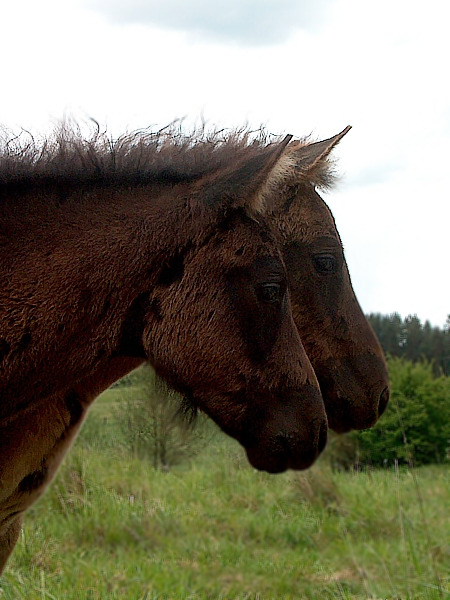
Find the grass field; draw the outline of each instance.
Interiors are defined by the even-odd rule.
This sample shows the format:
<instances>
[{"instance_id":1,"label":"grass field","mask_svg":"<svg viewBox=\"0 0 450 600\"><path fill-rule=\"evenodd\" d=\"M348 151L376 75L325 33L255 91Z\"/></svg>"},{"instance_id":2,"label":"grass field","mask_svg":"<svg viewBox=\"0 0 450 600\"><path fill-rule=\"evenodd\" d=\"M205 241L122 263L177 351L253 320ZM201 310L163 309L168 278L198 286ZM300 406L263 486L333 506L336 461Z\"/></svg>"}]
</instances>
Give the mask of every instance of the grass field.
<instances>
[{"instance_id":1,"label":"grass field","mask_svg":"<svg viewBox=\"0 0 450 600\"><path fill-rule=\"evenodd\" d=\"M446 467L360 472L332 472L325 457L308 472L271 476L251 469L241 448L210 426L200 428L204 444L196 447L196 455L167 471L153 469L151 463L131 455L120 441L115 419L123 390L116 388L105 393L95 404L80 437L48 492L27 515L21 538L0 583L0 600L56 600L251 599L420 599L441 600L449 597L450 481Z\"/></svg>"}]
</instances>

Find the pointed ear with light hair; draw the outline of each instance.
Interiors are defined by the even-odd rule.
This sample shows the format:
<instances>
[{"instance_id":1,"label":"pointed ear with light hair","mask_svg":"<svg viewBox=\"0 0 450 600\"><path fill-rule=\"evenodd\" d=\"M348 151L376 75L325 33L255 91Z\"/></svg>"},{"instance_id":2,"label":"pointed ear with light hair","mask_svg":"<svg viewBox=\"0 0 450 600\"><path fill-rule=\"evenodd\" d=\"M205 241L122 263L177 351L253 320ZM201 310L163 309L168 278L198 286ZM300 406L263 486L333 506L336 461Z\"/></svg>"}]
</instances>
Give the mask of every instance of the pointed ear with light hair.
<instances>
[{"instance_id":1,"label":"pointed ear with light hair","mask_svg":"<svg viewBox=\"0 0 450 600\"><path fill-rule=\"evenodd\" d=\"M334 179L332 167L329 160L329 156L331 152L344 136L350 131L351 127L347 126L343 131L332 137L325 140L295 147L296 142L292 143L287 149L285 154L290 156L294 163L295 177L299 183L303 182L308 183L323 189L326 189L332 186Z\"/></svg>"}]
</instances>

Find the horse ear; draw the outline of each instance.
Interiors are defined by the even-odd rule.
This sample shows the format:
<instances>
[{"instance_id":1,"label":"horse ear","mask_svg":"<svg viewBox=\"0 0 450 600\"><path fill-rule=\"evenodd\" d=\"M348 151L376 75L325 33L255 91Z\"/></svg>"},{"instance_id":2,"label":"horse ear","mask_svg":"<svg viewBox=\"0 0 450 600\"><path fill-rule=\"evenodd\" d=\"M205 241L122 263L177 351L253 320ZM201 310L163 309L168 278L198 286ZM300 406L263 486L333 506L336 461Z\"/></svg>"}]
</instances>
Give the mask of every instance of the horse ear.
<instances>
[{"instance_id":1,"label":"horse ear","mask_svg":"<svg viewBox=\"0 0 450 600\"><path fill-rule=\"evenodd\" d=\"M202 195L202 200L208 204L213 205L222 209L242 207L250 214L265 213L265 196L267 192L267 187L272 185L272 181L277 178L277 165L292 137L288 134L280 143L270 144L261 152L254 153L225 172L223 172L208 184Z\"/></svg>"},{"instance_id":2,"label":"horse ear","mask_svg":"<svg viewBox=\"0 0 450 600\"><path fill-rule=\"evenodd\" d=\"M333 182L333 174L328 159L331 152L340 141L350 130L352 126L347 126L342 132L328 139L314 143L302 145L291 144L286 153L293 162L293 178L297 181L308 182L319 187L326 188L331 186Z\"/></svg>"}]
</instances>

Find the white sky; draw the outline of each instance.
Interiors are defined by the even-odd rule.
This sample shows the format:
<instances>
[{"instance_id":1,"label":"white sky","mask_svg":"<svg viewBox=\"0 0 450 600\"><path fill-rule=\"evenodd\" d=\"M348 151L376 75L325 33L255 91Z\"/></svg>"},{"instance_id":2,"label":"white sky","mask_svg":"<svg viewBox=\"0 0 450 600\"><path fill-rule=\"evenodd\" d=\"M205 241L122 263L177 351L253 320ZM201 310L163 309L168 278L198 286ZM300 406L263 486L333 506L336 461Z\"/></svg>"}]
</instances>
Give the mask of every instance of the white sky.
<instances>
[{"instance_id":1,"label":"white sky","mask_svg":"<svg viewBox=\"0 0 450 600\"><path fill-rule=\"evenodd\" d=\"M350 124L354 127L336 150L342 177L339 187L325 197L333 212L343 241L355 290L365 312L413 314L442 327L450 310L450 204L448 196L450 125L450 2L446 0L371 0L173 0L15 0L0 6L0 35L2 50L0 57L0 122L5 126L43 132L67 114L83 119L90 116L107 125L113 134L150 125L162 126L179 117L186 117L188 125L203 117L212 125L234 127L247 123L254 127L264 124L273 133L311 134L316 138L329 137Z\"/></svg>"}]
</instances>

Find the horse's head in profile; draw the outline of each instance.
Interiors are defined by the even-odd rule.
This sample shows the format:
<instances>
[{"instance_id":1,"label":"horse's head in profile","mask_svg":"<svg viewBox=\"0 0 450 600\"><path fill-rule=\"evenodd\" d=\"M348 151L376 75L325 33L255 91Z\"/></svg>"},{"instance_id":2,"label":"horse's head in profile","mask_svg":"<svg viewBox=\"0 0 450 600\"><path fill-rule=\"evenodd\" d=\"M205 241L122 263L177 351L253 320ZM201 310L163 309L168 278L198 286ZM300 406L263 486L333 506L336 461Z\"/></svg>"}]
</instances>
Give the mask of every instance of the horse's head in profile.
<instances>
[{"instance_id":1,"label":"horse's head in profile","mask_svg":"<svg viewBox=\"0 0 450 600\"><path fill-rule=\"evenodd\" d=\"M154 284L141 295L138 310L143 318L143 329L138 328L144 358L148 359L164 379L208 415L227 433L238 440L245 448L252 466L272 472L308 468L325 446L327 434L327 420L316 377L302 346L293 320L286 271L277 237L265 221L265 208L260 196L276 171L276 165L286 146L287 141L240 159L188 186L182 185L172 188L170 204L162 199L165 217L163 227L157 225L157 211L152 213L153 229L165 244L170 237L171 252L159 265Z\"/></svg>"},{"instance_id":2,"label":"horse's head in profile","mask_svg":"<svg viewBox=\"0 0 450 600\"><path fill-rule=\"evenodd\" d=\"M293 143L286 149L285 160L292 166L286 173L283 185L279 187L278 199L271 209L271 221L282 242L293 308L294 319L304 346L318 378L327 412L329 427L338 432L371 427L385 410L389 397L389 384L386 364L381 347L359 305L352 287L341 241L331 212L317 192L316 187L328 188L332 181L328 160L329 154L350 128L346 128L342 133L322 142L312 143Z\"/></svg>"}]
</instances>

